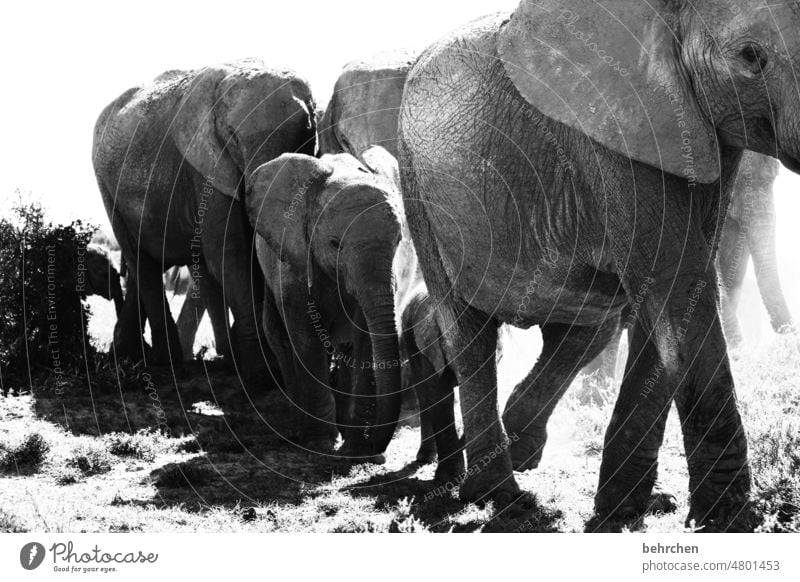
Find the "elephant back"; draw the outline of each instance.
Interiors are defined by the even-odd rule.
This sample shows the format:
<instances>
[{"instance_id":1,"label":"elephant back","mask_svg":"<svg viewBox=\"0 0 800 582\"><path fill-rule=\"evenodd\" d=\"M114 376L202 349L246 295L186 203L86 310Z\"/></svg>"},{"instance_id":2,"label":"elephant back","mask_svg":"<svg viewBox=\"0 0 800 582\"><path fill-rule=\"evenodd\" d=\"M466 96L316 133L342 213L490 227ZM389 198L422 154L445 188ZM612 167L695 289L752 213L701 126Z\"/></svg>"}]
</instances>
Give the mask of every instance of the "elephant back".
<instances>
[{"instance_id":1,"label":"elephant back","mask_svg":"<svg viewBox=\"0 0 800 582\"><path fill-rule=\"evenodd\" d=\"M204 179L212 179L217 191L238 199L248 172L287 151L315 152L316 145L315 105L308 83L292 70L266 67L260 60L247 59L236 62L193 70L174 70L161 74L150 83L129 89L103 110L95 126L93 160L98 181L111 190L129 184L148 184L151 189L170 188L180 168L185 165L193 169Z\"/></svg>"},{"instance_id":2,"label":"elephant back","mask_svg":"<svg viewBox=\"0 0 800 582\"><path fill-rule=\"evenodd\" d=\"M397 157L397 130L400 106L406 77L417 56L413 52L405 50L382 53L368 59L351 62L344 69L336 83L333 95L326 110L320 128L320 148L322 153L349 153L360 159L362 153L373 145L381 145L393 156Z\"/></svg>"}]
</instances>

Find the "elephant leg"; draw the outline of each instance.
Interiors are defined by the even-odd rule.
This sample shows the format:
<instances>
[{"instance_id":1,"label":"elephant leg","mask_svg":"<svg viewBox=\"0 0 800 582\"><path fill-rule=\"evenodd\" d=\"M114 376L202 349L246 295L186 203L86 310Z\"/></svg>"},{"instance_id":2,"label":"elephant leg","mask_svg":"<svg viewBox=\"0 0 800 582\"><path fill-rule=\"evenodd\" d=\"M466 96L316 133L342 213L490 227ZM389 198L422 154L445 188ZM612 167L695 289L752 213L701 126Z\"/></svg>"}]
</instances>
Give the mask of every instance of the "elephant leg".
<instances>
[{"instance_id":1,"label":"elephant leg","mask_svg":"<svg viewBox=\"0 0 800 582\"><path fill-rule=\"evenodd\" d=\"M737 313L750 255L750 250L746 233L737 220L729 217L725 225L720 241L718 261L718 269L722 287L721 302L721 312L724 332L729 344L735 347L742 343L743 337L738 318Z\"/></svg>"},{"instance_id":2,"label":"elephant leg","mask_svg":"<svg viewBox=\"0 0 800 582\"><path fill-rule=\"evenodd\" d=\"M131 359L135 361L144 361L145 355L149 348L146 343L143 335L147 319L144 305L139 295L137 282L133 276L129 276L127 282L127 293L122 305L114 330L114 338L112 346L117 359Z\"/></svg>"},{"instance_id":3,"label":"elephant leg","mask_svg":"<svg viewBox=\"0 0 800 582\"><path fill-rule=\"evenodd\" d=\"M468 468L460 487L460 497L463 502L496 500L500 506L509 503L519 494L519 488L514 478L509 456L506 450L509 443L499 417L497 403L496 353L498 337L498 325L495 319L471 307L459 307L440 303L441 328L444 332L446 357L454 368L460 389L460 404L463 418Z\"/></svg>"},{"instance_id":4,"label":"elephant leg","mask_svg":"<svg viewBox=\"0 0 800 582\"><path fill-rule=\"evenodd\" d=\"M183 356L185 360L192 360L194 356L194 352L193 348L195 341L197 331L205 311L203 300L195 290L190 288L185 297L177 322L178 332L183 350Z\"/></svg>"},{"instance_id":5,"label":"elephant leg","mask_svg":"<svg viewBox=\"0 0 800 582\"><path fill-rule=\"evenodd\" d=\"M456 428L454 410L454 399L455 379L451 370L447 370L441 375L437 374L433 367L421 354L416 354L409 363L419 407L421 430L421 443L417 456L417 462L427 463L438 457L438 463L435 477L438 481L456 483L464 467L463 452L463 443L459 436Z\"/></svg>"},{"instance_id":6,"label":"elephant leg","mask_svg":"<svg viewBox=\"0 0 800 582\"><path fill-rule=\"evenodd\" d=\"M359 312L353 318L354 325L353 334L352 351L348 358L339 360L340 368L344 369L344 381L336 385L337 397L337 417L339 417L340 406L344 408L342 432L344 443L339 452L341 456L359 460L363 462L376 460L381 463L385 458L381 455L374 455L370 434L371 426L375 423L377 389L373 363L372 344L368 333L362 332L367 326L363 313Z\"/></svg>"},{"instance_id":7,"label":"elephant leg","mask_svg":"<svg viewBox=\"0 0 800 582\"><path fill-rule=\"evenodd\" d=\"M337 354L332 366L330 384L334 395L337 427L344 441L348 441L355 416L355 401L351 396L350 391L354 383L355 366L353 362L353 346L349 344L342 344L337 347Z\"/></svg>"},{"instance_id":8,"label":"elephant leg","mask_svg":"<svg viewBox=\"0 0 800 582\"><path fill-rule=\"evenodd\" d=\"M329 386L330 380L330 361L319 339L307 330L310 325L306 304L295 294L288 292L288 297L281 298L281 305L276 302L277 298L267 287L263 307L263 322L267 342L277 360L285 385L287 396L293 408L292 412L295 418L293 436L294 440L317 452L329 453L333 451L337 435L335 400Z\"/></svg>"},{"instance_id":9,"label":"elephant leg","mask_svg":"<svg viewBox=\"0 0 800 582\"><path fill-rule=\"evenodd\" d=\"M427 464L437 461L436 432L434 428L434 411L430 409L435 402L430 402L430 392L436 390L436 386L429 378L423 375L425 372L419 369L413 370L415 366L409 362L414 375L417 380L413 382L415 386L414 390L407 393L409 398L413 398L418 411L420 428L420 444L416 457L417 463ZM431 386L426 385L428 381L431 381Z\"/></svg>"},{"instance_id":10,"label":"elephant leg","mask_svg":"<svg viewBox=\"0 0 800 582\"><path fill-rule=\"evenodd\" d=\"M208 313L214 335L215 347L217 354L226 358L232 358L231 331L227 308L224 300L223 289L213 278L209 277L206 270L202 267L201 272L202 278L200 286L200 292L203 304Z\"/></svg>"},{"instance_id":11,"label":"elephant leg","mask_svg":"<svg viewBox=\"0 0 800 582\"><path fill-rule=\"evenodd\" d=\"M605 445L608 454L604 454L596 500L596 507L599 519L595 526L602 529L605 520L621 519L626 520L644 514L652 500L651 495L657 480L658 456L674 391L669 378L660 359L657 347L650 340L640 324L635 324L629 333L629 354L624 377L611 422L606 432ZM635 440L625 436L635 433Z\"/></svg>"},{"instance_id":12,"label":"elephant leg","mask_svg":"<svg viewBox=\"0 0 800 582\"><path fill-rule=\"evenodd\" d=\"M203 226L202 245L203 255L210 278L223 287L223 307L226 313L229 308L234 317L233 336L233 364L245 386L262 388L267 382L267 364L262 354L263 343L256 315L262 311L263 290L260 273L255 279L252 267L252 236L245 222L244 210L241 203L215 191L208 201Z\"/></svg>"},{"instance_id":13,"label":"elephant leg","mask_svg":"<svg viewBox=\"0 0 800 582\"><path fill-rule=\"evenodd\" d=\"M587 375L593 375L600 380L609 381L615 380L616 376L617 365L619 358L619 351L622 334L621 329L609 342L605 349L586 366L583 369L583 373Z\"/></svg>"},{"instance_id":14,"label":"elephant leg","mask_svg":"<svg viewBox=\"0 0 800 582\"><path fill-rule=\"evenodd\" d=\"M120 333L128 333L132 327L138 331L142 331L145 318L150 322L152 341L152 352L144 357L145 364L166 365L177 365L182 359L182 351L176 325L172 317L164 290L162 273L159 264L153 259L141 253L135 266L135 284L130 286L119 329ZM129 324L131 320L135 322L138 316L139 323L136 327ZM135 331L130 340L135 342ZM115 330L115 342L117 335L117 330Z\"/></svg>"},{"instance_id":15,"label":"elephant leg","mask_svg":"<svg viewBox=\"0 0 800 582\"><path fill-rule=\"evenodd\" d=\"M582 368L598 356L611 340L618 338L621 326L620 315L614 315L599 327L580 327L561 324L542 325L543 348L537 363L528 375L513 391L506 405L503 420L511 439L511 459L514 469L522 471L536 468L540 462L547 437L547 423L558 402Z\"/></svg>"},{"instance_id":16,"label":"elephant leg","mask_svg":"<svg viewBox=\"0 0 800 582\"><path fill-rule=\"evenodd\" d=\"M793 329L793 320L782 287L778 270L778 264L776 244L775 218L773 206L768 204L766 209L762 211L755 218L748 233L748 240L753 261L755 273L761 296L774 330L779 333Z\"/></svg>"},{"instance_id":17,"label":"elephant leg","mask_svg":"<svg viewBox=\"0 0 800 582\"><path fill-rule=\"evenodd\" d=\"M626 373L606 436L598 490L595 501L599 520L627 519L647 512L657 475L657 459L670 406L675 398L681 418L690 478L690 519L705 527L744 527L750 516L748 505L750 485L746 438L737 408L725 341L716 309L717 299L716 273L709 269L696 277L670 277L650 292L644 315L634 326Z\"/></svg>"}]
</instances>

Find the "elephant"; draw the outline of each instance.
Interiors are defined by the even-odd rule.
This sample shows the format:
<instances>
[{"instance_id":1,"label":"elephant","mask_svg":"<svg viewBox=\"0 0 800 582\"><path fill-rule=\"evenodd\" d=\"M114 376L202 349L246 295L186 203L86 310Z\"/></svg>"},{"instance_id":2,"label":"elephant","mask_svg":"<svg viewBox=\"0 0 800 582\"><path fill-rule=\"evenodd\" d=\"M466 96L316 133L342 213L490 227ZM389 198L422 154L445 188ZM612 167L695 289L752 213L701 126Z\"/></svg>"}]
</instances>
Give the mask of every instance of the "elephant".
<instances>
[{"instance_id":1,"label":"elephant","mask_svg":"<svg viewBox=\"0 0 800 582\"><path fill-rule=\"evenodd\" d=\"M463 445L456 430L454 414L454 390L457 385L456 375L445 354L441 330L436 319L436 312L423 281L419 280L413 290L409 292L401 311L400 355L404 365L401 370L403 392L413 390L416 395L420 411L421 442L416 459L418 463L427 464L440 458L440 465L437 469L437 479L446 480L453 476L447 473L448 465L463 465L462 451Z\"/></svg>"},{"instance_id":2,"label":"elephant","mask_svg":"<svg viewBox=\"0 0 800 582\"><path fill-rule=\"evenodd\" d=\"M345 66L335 85L334 92L319 125L319 140L320 152L324 154L348 153L358 158L373 145L380 145L396 158L397 154L397 125L405 78L417 55L406 49L381 53L370 58L352 62Z\"/></svg>"},{"instance_id":3,"label":"elephant","mask_svg":"<svg viewBox=\"0 0 800 582\"><path fill-rule=\"evenodd\" d=\"M221 314L230 309L233 315L232 344L235 366L246 386L262 383L267 372L262 349L263 340L256 314L261 312L263 282L251 251L254 236L244 209L249 177L256 168L286 152L316 153L315 104L307 82L293 71L270 69L258 60L249 59L203 69L165 72L150 84L129 89L104 109L95 125L93 159L96 177L112 227L130 269L129 292L114 333L114 346L118 353L163 364L179 362L183 353L175 324L168 309L162 278L163 271L175 265L189 265L194 270L205 270L203 289L222 299ZM144 319L151 321L153 351L142 354Z\"/></svg>"},{"instance_id":4,"label":"elephant","mask_svg":"<svg viewBox=\"0 0 800 582\"><path fill-rule=\"evenodd\" d=\"M208 312L213 331L215 342L215 348L218 355L227 358L231 357L230 330L228 315L222 296L215 293L217 286L213 285L208 286L202 283L205 271L202 267L196 271L197 277L192 277L191 270L185 267L174 266L164 274L165 290L173 293L173 296L185 296L176 324L184 359L189 360L194 357L193 348L198 328L206 312Z\"/></svg>"},{"instance_id":5,"label":"elephant","mask_svg":"<svg viewBox=\"0 0 800 582\"><path fill-rule=\"evenodd\" d=\"M522 0L512 14L494 14L467 24L425 50L407 76L399 120L399 160L406 215L426 284L444 334L445 354L456 370L465 435L467 462L459 488L461 500L511 504L520 492L512 471L536 468L546 439L546 421L571 381L616 336L626 306L634 316L626 371L606 435L591 530L606 528L646 513L657 477L658 453L672 402L680 415L690 477L690 508L687 521L707 531L751 530L755 518L749 502L751 480L747 442L737 404L724 335L717 311L719 296L714 260L737 169L745 148L778 158L790 171L800 171L800 140L793 71L800 48L800 13L793 2L780 1L765 7L745 0L660 0L644 3L615 0ZM514 389L499 418L495 357L500 323L541 327L544 348L530 374Z\"/></svg>"},{"instance_id":6,"label":"elephant","mask_svg":"<svg viewBox=\"0 0 800 582\"><path fill-rule=\"evenodd\" d=\"M778 175L779 163L771 157L747 151L743 155L734 185L720 241L716 265L721 285L721 313L724 333L729 347L737 347L742 344L743 337L736 313L739 303L748 261L752 253L758 285L773 328L778 334L793 330L793 320L782 290L777 264L774 197L773 192L774 182ZM582 371L587 374L593 374L602 379L615 379L621 337L617 336L598 357Z\"/></svg>"},{"instance_id":7,"label":"elephant","mask_svg":"<svg viewBox=\"0 0 800 582\"><path fill-rule=\"evenodd\" d=\"M83 260L78 262L80 273L78 279L78 291L85 296L97 295L114 303L117 316L119 317L124 301L120 275L113 263L109 250L99 244L88 244L83 255Z\"/></svg>"},{"instance_id":8,"label":"elephant","mask_svg":"<svg viewBox=\"0 0 800 582\"><path fill-rule=\"evenodd\" d=\"M752 152L745 152L736 181L720 243L718 269L722 286L722 307L723 327L729 345L738 346L742 341L742 334L736 314L747 268L748 259L752 257L757 283L773 329L779 333L793 330L793 319L782 289L779 275L776 247L775 212L773 186L779 170L779 163L770 157Z\"/></svg>"},{"instance_id":9,"label":"elephant","mask_svg":"<svg viewBox=\"0 0 800 582\"><path fill-rule=\"evenodd\" d=\"M397 163L383 148L375 147L364 153L365 165L349 154L325 155L319 158L301 154L285 154L257 169L253 175L246 209L256 232L256 253L265 278L263 317L262 322L268 345L276 356L289 396L298 414L296 440L310 451L324 455L333 452L338 431L345 441L337 454L346 458L379 459L391 440L399 415L401 399L399 347L395 316L396 279L392 270L403 227L401 202L390 176ZM331 367L338 360L336 391L331 390ZM368 419L365 427L355 419Z\"/></svg>"}]
</instances>

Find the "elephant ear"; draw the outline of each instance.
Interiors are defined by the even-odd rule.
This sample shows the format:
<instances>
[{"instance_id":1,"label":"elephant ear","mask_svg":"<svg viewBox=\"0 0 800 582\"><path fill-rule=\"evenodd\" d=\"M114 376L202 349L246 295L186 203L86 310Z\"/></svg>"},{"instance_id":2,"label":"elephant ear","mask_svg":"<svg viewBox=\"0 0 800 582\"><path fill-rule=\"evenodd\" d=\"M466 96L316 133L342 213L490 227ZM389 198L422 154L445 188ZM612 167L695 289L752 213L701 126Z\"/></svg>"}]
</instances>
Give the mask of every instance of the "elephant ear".
<instances>
[{"instance_id":1,"label":"elephant ear","mask_svg":"<svg viewBox=\"0 0 800 582\"><path fill-rule=\"evenodd\" d=\"M498 51L510 78L527 101L546 116L576 129L614 151L672 174L703 183L715 182L721 174L715 132L702 113L680 63L681 50L672 29L679 16L674 12L681 3L665 0L646 2L623 0L524 0L498 35Z\"/></svg>"},{"instance_id":2,"label":"elephant ear","mask_svg":"<svg viewBox=\"0 0 800 582\"><path fill-rule=\"evenodd\" d=\"M384 148L380 146L373 145L362 153L361 158L366 167L381 180L386 181L393 191L399 192L400 188L400 176L398 163L395 157Z\"/></svg>"},{"instance_id":3,"label":"elephant ear","mask_svg":"<svg viewBox=\"0 0 800 582\"><path fill-rule=\"evenodd\" d=\"M309 278L311 265L308 240L309 200L319 195L334 170L333 166L320 159L301 154L285 154L259 167L252 174L246 202L249 220L255 229L266 241L272 250L300 276Z\"/></svg>"},{"instance_id":4,"label":"elephant ear","mask_svg":"<svg viewBox=\"0 0 800 582\"><path fill-rule=\"evenodd\" d=\"M225 147L218 134L215 109L218 85L229 72L223 68L208 68L200 72L187 84L173 123L175 144L189 164L219 191L238 200L238 190L241 178L241 172Z\"/></svg>"}]
</instances>

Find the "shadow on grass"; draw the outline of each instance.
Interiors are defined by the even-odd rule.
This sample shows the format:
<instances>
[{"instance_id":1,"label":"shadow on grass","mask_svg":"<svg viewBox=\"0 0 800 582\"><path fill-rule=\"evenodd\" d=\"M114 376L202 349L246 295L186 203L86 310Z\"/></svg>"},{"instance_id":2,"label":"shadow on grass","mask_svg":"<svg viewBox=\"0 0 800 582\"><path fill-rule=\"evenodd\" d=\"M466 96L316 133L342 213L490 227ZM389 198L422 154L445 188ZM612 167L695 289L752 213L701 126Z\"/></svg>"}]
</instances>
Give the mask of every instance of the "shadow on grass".
<instances>
[{"instance_id":1,"label":"shadow on grass","mask_svg":"<svg viewBox=\"0 0 800 582\"><path fill-rule=\"evenodd\" d=\"M496 507L490 502L484 505L461 502L457 497L456 489L451 485L435 480L424 480L414 476L420 467L417 463L412 463L397 471L375 476L366 482L344 489L355 496L366 496L375 498L376 507L390 507L405 499L410 500L409 514L421 522L427 530L435 532L472 532L543 533L558 532L563 515L559 510L542 505L532 493L522 492L511 504L504 507Z\"/></svg>"}]
</instances>

